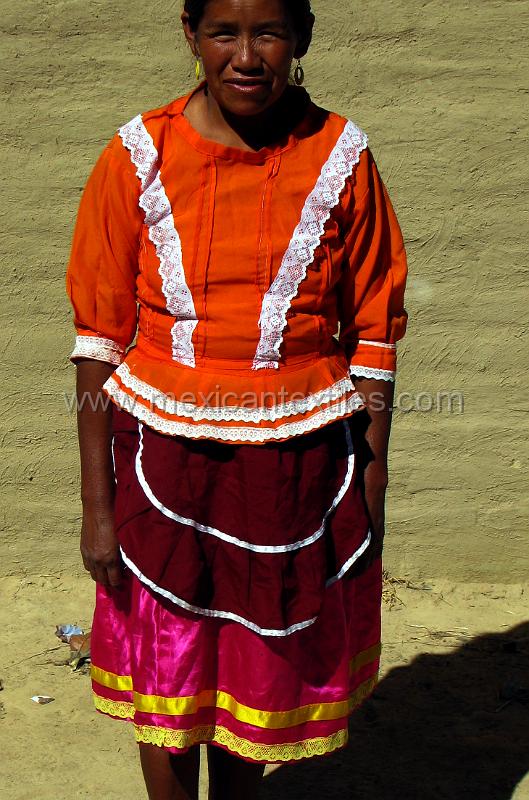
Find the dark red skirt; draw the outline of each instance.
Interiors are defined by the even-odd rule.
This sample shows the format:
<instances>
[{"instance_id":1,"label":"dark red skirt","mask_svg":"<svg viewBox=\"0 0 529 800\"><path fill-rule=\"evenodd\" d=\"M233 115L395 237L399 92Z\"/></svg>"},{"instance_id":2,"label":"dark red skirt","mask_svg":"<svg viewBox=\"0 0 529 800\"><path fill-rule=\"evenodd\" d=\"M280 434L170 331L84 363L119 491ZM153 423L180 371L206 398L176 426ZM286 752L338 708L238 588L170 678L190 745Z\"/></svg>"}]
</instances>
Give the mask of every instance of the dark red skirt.
<instances>
[{"instance_id":1,"label":"dark red skirt","mask_svg":"<svg viewBox=\"0 0 529 800\"><path fill-rule=\"evenodd\" d=\"M116 485L116 528L125 564L162 601L190 613L238 622L264 636L287 636L314 623L321 610L327 588L338 580L348 578L354 565L367 550L370 542L369 522L362 486L362 461L357 453L363 416L358 414L292 440L258 446L166 436L140 424L132 415L115 407L113 420Z\"/></svg>"}]
</instances>

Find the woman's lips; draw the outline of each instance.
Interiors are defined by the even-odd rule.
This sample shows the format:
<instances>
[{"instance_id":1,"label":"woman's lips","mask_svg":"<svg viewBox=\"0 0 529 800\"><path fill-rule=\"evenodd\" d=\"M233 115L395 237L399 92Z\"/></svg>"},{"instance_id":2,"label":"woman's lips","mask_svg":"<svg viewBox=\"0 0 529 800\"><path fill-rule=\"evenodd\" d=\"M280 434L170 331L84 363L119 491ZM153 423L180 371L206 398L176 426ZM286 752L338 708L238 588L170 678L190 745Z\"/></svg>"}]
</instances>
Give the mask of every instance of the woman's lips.
<instances>
[{"instance_id":1,"label":"woman's lips","mask_svg":"<svg viewBox=\"0 0 529 800\"><path fill-rule=\"evenodd\" d=\"M229 80L225 81L225 85L237 92L248 94L261 92L269 86L268 82L264 81L245 81L241 80L239 81Z\"/></svg>"}]
</instances>

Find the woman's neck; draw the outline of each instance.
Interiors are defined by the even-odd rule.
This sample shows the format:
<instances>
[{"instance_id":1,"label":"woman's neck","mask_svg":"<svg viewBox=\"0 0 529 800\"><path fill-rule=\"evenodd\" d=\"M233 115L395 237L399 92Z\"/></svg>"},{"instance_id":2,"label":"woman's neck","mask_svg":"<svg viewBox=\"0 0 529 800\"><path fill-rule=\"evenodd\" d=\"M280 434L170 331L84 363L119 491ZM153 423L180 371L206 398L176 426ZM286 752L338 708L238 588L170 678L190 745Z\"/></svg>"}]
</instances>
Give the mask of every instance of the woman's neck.
<instances>
[{"instance_id":1,"label":"woman's neck","mask_svg":"<svg viewBox=\"0 0 529 800\"><path fill-rule=\"evenodd\" d=\"M222 110L211 93L203 90L199 91L192 97L185 110L184 114L192 125L203 137L224 145L255 152L284 138L300 121L306 108L306 102L296 102L292 96L300 97L300 92L292 92L287 88L281 98L270 108L258 116L246 117L232 115Z\"/></svg>"}]
</instances>

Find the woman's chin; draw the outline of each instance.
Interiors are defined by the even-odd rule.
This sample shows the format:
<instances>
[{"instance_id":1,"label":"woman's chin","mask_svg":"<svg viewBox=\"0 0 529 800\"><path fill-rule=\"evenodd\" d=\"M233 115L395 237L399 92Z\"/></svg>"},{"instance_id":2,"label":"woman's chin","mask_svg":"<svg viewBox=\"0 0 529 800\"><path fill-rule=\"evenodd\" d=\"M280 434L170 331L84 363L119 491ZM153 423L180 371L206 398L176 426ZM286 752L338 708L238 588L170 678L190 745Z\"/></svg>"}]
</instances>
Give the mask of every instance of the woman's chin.
<instances>
[{"instance_id":1,"label":"woman's chin","mask_svg":"<svg viewBox=\"0 0 529 800\"><path fill-rule=\"evenodd\" d=\"M268 85L246 86L230 84L225 84L218 93L211 91L223 111L231 115L247 117L255 116L261 114L273 105L278 100L277 93L272 91Z\"/></svg>"}]
</instances>

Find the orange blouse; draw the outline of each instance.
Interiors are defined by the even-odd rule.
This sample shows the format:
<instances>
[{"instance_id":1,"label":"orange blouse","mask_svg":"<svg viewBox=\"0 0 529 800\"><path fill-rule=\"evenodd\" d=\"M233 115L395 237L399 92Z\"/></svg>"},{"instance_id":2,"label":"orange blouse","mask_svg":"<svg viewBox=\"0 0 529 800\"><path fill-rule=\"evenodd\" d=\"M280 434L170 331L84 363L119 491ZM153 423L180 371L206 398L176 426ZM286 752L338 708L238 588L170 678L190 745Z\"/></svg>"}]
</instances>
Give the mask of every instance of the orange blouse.
<instances>
[{"instance_id":1,"label":"orange blouse","mask_svg":"<svg viewBox=\"0 0 529 800\"><path fill-rule=\"evenodd\" d=\"M352 379L355 375L395 380L396 342L404 336L407 319L403 304L407 267L401 231L363 132L355 124L310 102L303 120L287 139L254 153L203 139L183 114L192 93L159 109L143 114L122 127L102 153L88 181L80 205L67 274L67 290L74 309L77 340L71 359L90 358L117 365L104 388L112 400L149 426L165 434L259 444L288 439L352 414L363 406Z\"/></svg>"}]
</instances>

